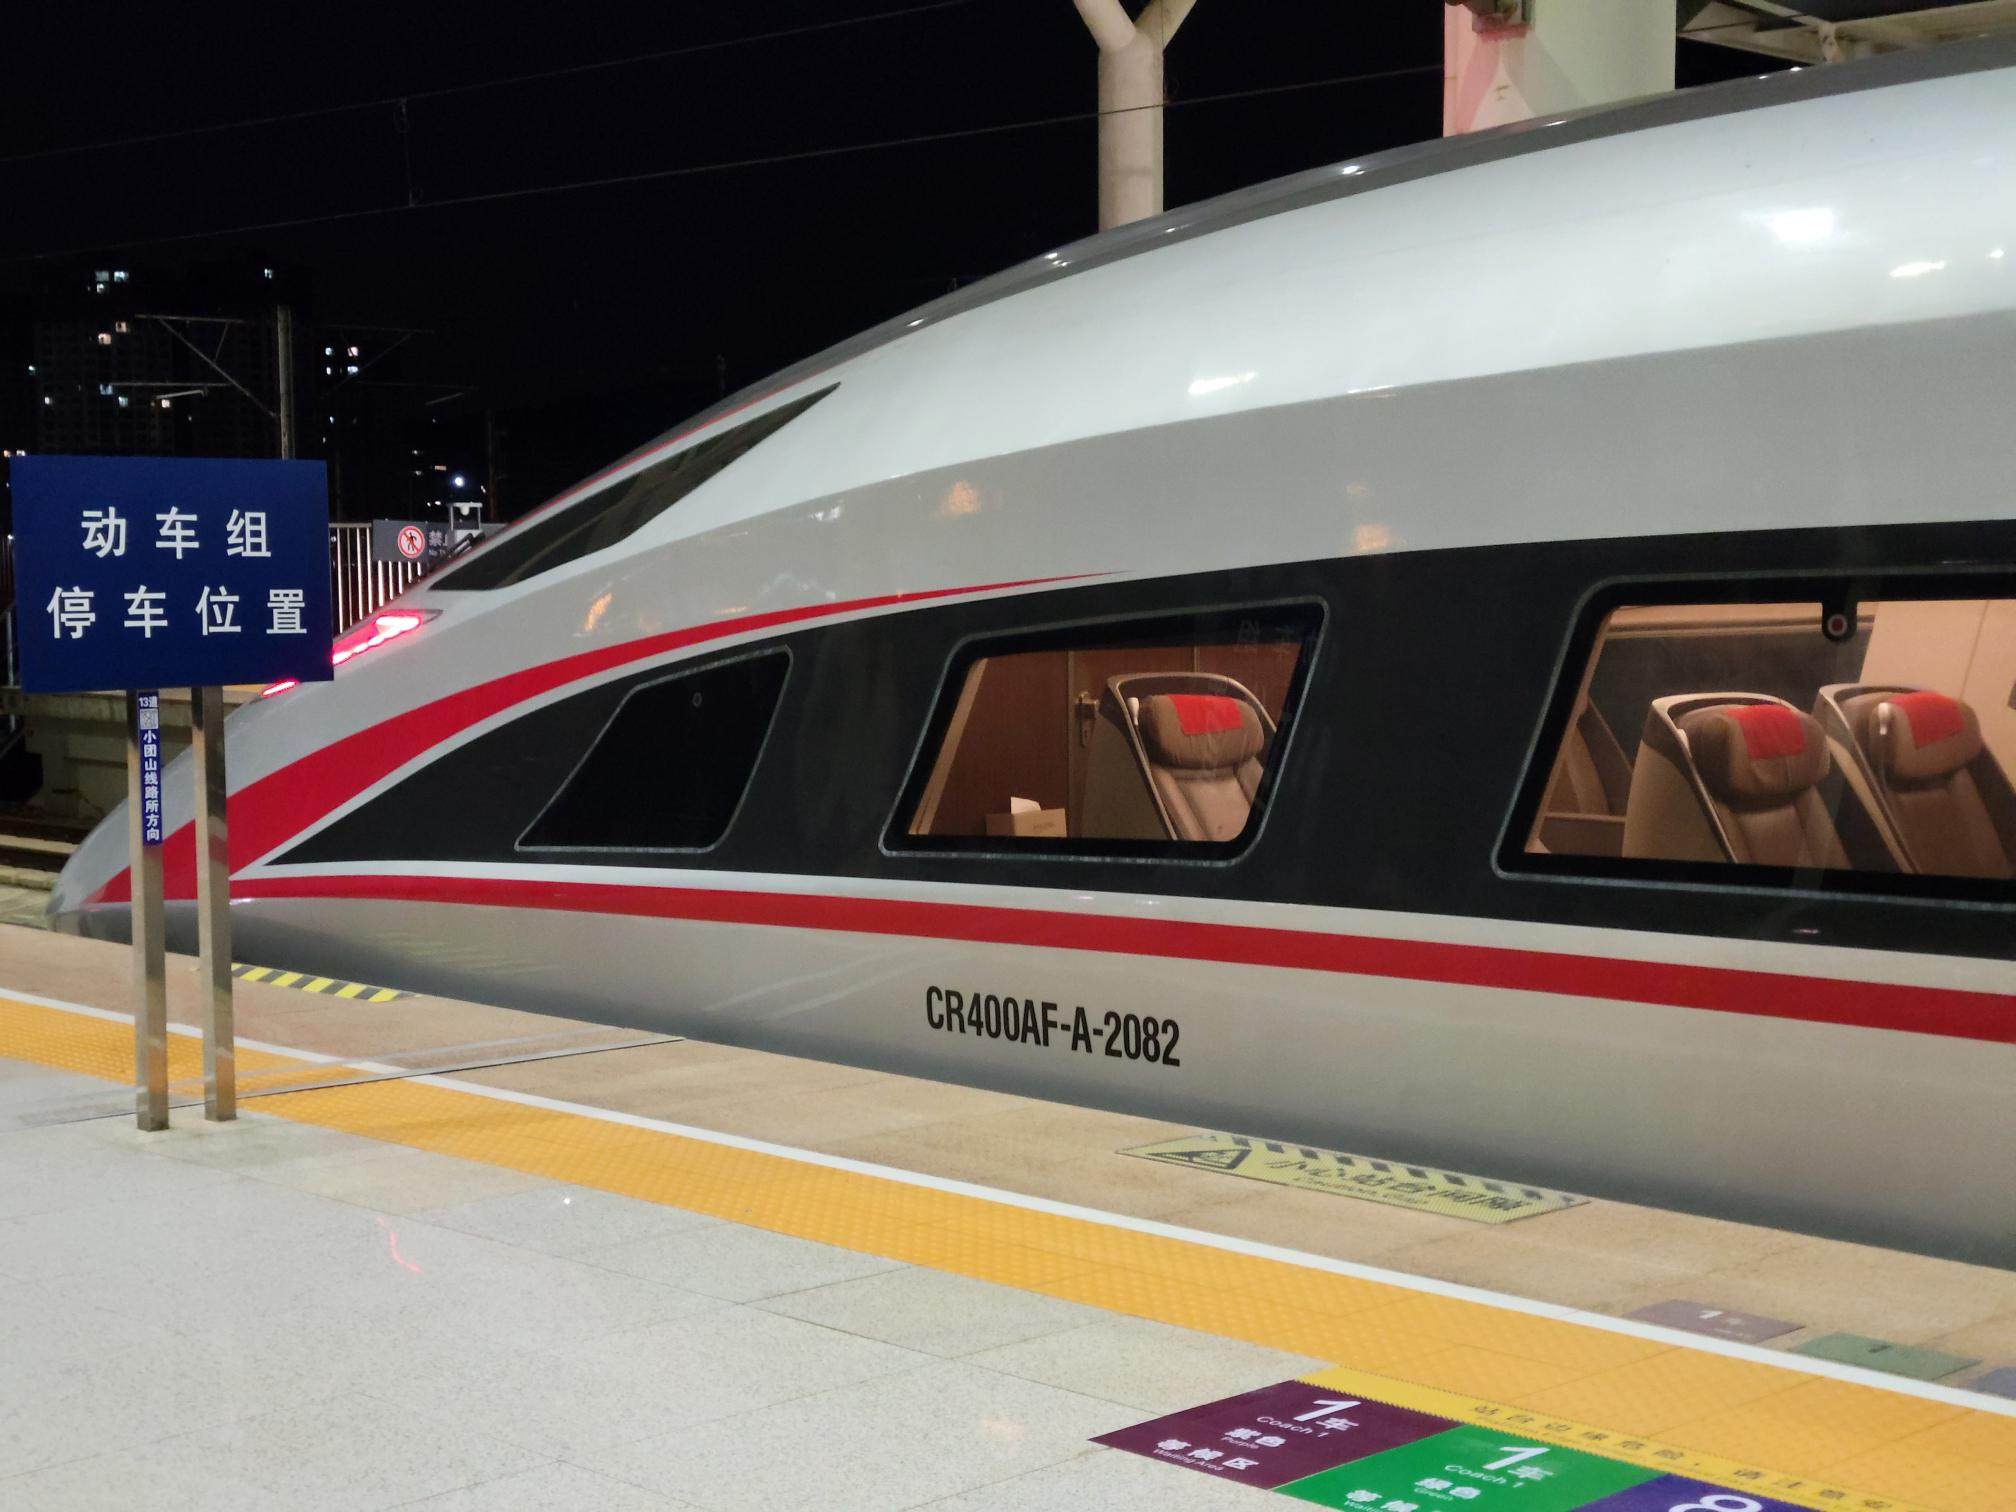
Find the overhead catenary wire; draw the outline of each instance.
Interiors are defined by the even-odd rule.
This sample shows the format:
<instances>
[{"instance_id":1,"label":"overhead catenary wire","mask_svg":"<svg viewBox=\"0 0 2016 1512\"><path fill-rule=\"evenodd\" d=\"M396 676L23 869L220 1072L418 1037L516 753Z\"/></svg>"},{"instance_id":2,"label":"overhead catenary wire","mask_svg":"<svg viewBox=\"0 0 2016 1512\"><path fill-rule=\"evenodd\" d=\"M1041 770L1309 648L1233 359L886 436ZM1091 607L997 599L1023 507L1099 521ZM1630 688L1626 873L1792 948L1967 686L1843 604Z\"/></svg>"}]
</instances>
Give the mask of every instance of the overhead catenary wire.
<instances>
[{"instance_id":1,"label":"overhead catenary wire","mask_svg":"<svg viewBox=\"0 0 2016 1512\"><path fill-rule=\"evenodd\" d=\"M903 19L921 14L971 6L980 0L931 0L925 3L863 16L842 18L606 60L411 91L365 100L71 145L0 156L1 165L84 154L374 110L393 109L401 112L402 129L405 108L415 101L444 98L733 49L739 47Z\"/></svg>"},{"instance_id":2,"label":"overhead catenary wire","mask_svg":"<svg viewBox=\"0 0 2016 1512\"><path fill-rule=\"evenodd\" d=\"M971 127L648 170L595 178L423 200L416 203L399 202L176 234L83 244L61 250L11 255L0 263L59 260L94 253L212 240L404 213L416 213L726 172L782 166L854 154L925 145L1096 121L1104 116L1144 109L1175 109L1340 86L1380 82L1443 72L1437 63L1257 87L1110 111L1081 111Z\"/></svg>"}]
</instances>

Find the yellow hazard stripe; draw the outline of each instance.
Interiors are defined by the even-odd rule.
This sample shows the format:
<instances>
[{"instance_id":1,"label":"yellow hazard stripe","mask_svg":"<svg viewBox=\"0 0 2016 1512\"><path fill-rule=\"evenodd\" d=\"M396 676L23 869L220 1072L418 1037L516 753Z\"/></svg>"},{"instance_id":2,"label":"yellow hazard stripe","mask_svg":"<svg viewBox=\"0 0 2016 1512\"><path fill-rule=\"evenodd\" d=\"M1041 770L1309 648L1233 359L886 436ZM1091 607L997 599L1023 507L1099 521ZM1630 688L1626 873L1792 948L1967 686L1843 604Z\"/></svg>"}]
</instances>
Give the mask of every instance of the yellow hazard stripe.
<instances>
[{"instance_id":1,"label":"yellow hazard stripe","mask_svg":"<svg viewBox=\"0 0 2016 1512\"><path fill-rule=\"evenodd\" d=\"M1160 1235L593 1117L405 1080L377 1080L260 1097L260 1112L684 1209L735 1222L1316 1358L1351 1362L1315 1379L1444 1417L1501 1424L1512 1434L1576 1445L1576 1433L1607 1434L1580 1447L1649 1467L1695 1466L1697 1476L1820 1512L2008 1512L2009 1467L2016 1466L2016 1419L1770 1364ZM123 1082L131 1074L131 1026L0 998L0 1054ZM198 1075L199 1041L171 1035L170 1077ZM288 1057L241 1049L244 1071L285 1079ZM341 1068L316 1067L295 1074L322 1078Z\"/></svg>"},{"instance_id":2,"label":"yellow hazard stripe","mask_svg":"<svg viewBox=\"0 0 2016 1512\"><path fill-rule=\"evenodd\" d=\"M385 1003L411 995L398 990L338 979L239 963L234 963L233 972L241 980L368 1003Z\"/></svg>"}]
</instances>

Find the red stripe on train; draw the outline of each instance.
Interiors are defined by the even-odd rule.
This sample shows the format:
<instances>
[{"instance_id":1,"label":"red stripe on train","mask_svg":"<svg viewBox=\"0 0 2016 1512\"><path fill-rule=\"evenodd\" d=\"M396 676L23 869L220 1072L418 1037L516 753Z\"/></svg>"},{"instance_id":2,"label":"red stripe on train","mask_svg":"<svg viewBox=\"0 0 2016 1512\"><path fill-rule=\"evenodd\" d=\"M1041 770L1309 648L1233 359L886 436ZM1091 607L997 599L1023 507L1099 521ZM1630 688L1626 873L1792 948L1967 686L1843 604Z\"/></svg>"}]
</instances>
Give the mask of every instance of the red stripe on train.
<instances>
[{"instance_id":1,"label":"red stripe on train","mask_svg":"<svg viewBox=\"0 0 2016 1512\"><path fill-rule=\"evenodd\" d=\"M236 873L297 836L341 805L434 747L516 705L577 680L667 652L741 634L779 628L809 620L948 598L1076 581L1099 573L1062 576L883 595L842 602L807 605L698 625L580 653L463 689L339 740L230 794L228 804L231 872ZM184 825L167 838L163 848L164 896L169 899L194 898L194 824ZM94 904L130 902L130 872L122 868L90 901Z\"/></svg>"},{"instance_id":2,"label":"red stripe on train","mask_svg":"<svg viewBox=\"0 0 2016 1512\"><path fill-rule=\"evenodd\" d=\"M530 879L439 876L316 876L256 878L234 886L238 898L348 899L512 907L964 941L1288 968L1610 1000L2016 1044L2016 996L1991 993L1509 948L1271 928L937 902Z\"/></svg>"}]
</instances>

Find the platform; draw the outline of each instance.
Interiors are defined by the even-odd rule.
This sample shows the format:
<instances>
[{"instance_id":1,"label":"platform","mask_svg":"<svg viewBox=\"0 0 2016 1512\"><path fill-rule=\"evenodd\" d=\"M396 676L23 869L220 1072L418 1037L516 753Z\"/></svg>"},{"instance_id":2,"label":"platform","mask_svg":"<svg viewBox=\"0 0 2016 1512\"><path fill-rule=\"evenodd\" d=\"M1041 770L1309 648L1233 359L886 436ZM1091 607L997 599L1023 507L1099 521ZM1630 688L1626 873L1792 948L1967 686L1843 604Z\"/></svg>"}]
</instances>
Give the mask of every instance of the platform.
<instances>
[{"instance_id":1,"label":"platform","mask_svg":"<svg viewBox=\"0 0 2016 1512\"><path fill-rule=\"evenodd\" d=\"M1495 1226L1120 1154L1201 1131L847 1067L613 1030L311 978L240 980L244 1119L212 1127L186 1106L165 1135L138 1135L120 1111L132 1055L122 949L0 926L0 1272L13 1305L0 1314L0 1505L98 1507L145 1497L182 1507L1267 1508L1267 1454L1264 1428L1194 1408L1269 1386L1320 1403L1392 1447L1287 1485L1301 1504L1529 1509L1783 1506L1881 1512L2006 1512L2016 1505L2016 1401L1968 1386L2016 1357L2016 1274L1597 1201ZM1677 1300L1790 1325L1763 1345L1710 1337L1626 1316ZM1887 1341L1892 1364L1947 1371L1926 1381L1794 1352L1844 1332ZM1525 1460L1463 1480L1467 1434ZM194 1019L194 963L170 958L171 1017ZM197 1041L176 1036L172 1075L193 1074Z\"/></svg>"}]
</instances>

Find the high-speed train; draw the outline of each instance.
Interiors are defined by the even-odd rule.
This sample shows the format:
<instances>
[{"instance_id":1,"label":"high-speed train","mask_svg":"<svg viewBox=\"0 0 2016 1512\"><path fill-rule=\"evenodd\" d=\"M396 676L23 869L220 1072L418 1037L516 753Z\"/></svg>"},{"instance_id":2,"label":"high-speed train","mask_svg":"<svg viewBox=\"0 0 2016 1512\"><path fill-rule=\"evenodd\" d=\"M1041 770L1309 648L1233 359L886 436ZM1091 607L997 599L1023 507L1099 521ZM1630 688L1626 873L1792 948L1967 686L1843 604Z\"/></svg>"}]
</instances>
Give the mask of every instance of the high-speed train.
<instances>
[{"instance_id":1,"label":"high-speed train","mask_svg":"<svg viewBox=\"0 0 2016 1512\"><path fill-rule=\"evenodd\" d=\"M834 348L606 469L434 575L342 640L334 681L275 691L230 719L233 920L240 958L864 1065L2016 1266L2016 47L1989 42L1749 81L1325 167L1061 248ZM51 903L59 926L116 939L128 928L123 817L114 814L73 857ZM168 773L170 941L194 940L190 776Z\"/></svg>"}]
</instances>

